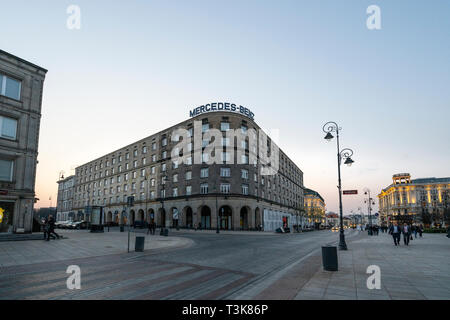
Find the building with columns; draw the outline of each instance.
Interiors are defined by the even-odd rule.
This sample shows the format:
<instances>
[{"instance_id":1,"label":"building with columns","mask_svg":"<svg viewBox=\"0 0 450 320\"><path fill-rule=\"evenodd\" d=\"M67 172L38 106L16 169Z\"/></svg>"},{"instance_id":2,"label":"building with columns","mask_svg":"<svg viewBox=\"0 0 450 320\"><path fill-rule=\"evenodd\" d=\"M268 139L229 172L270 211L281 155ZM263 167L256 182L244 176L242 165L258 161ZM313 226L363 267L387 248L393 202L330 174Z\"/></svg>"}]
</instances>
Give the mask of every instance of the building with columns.
<instances>
[{"instance_id":1,"label":"building with columns","mask_svg":"<svg viewBox=\"0 0 450 320\"><path fill-rule=\"evenodd\" d=\"M326 208L324 200L319 193L313 190L305 188L304 191L304 203L308 225L317 227L321 224L326 222L325 212Z\"/></svg>"},{"instance_id":2,"label":"building with columns","mask_svg":"<svg viewBox=\"0 0 450 320\"><path fill-rule=\"evenodd\" d=\"M4 51L0 50L0 214L0 232L17 233L31 233L33 225L33 209L35 201L35 185L42 100L44 80L47 70Z\"/></svg>"},{"instance_id":3,"label":"building with columns","mask_svg":"<svg viewBox=\"0 0 450 320\"><path fill-rule=\"evenodd\" d=\"M409 173L394 174L392 180L392 184L382 190L378 196L379 200L379 216L380 224L386 225L395 221L402 223L405 222L411 222L422 223L426 226L441 226L445 225L445 211L449 209L450 201L450 177L444 178L426 178L412 179Z\"/></svg>"},{"instance_id":4,"label":"building with columns","mask_svg":"<svg viewBox=\"0 0 450 320\"><path fill-rule=\"evenodd\" d=\"M103 206L105 222L121 225L153 221L159 226L215 229L219 223L220 229L233 230L275 230L283 225L292 227L298 218L298 208L303 206L303 173L294 163L269 137L252 139L252 132L262 132L252 117L244 113L225 111L228 103L213 103L201 107L207 109L216 105L218 111L191 115L190 119L77 167L75 173L73 208L77 215L84 215L88 206ZM128 196L135 196L135 206L127 209L126 201ZM268 163L277 170L267 173ZM215 142L216 149L212 153L208 149ZM180 148L180 143L186 140L185 148ZM176 129L183 129L181 135ZM240 139L237 135L242 135L245 139ZM213 156L217 161L211 163Z\"/></svg>"}]
</instances>

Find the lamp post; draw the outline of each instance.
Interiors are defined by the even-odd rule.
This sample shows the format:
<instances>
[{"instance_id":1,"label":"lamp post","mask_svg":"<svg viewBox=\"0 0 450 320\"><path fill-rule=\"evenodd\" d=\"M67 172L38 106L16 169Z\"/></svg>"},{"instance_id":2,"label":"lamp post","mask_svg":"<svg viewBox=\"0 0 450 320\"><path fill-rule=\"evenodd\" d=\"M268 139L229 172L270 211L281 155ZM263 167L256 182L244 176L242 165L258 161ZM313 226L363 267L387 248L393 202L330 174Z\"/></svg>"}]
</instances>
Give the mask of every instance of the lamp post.
<instances>
[{"instance_id":1,"label":"lamp post","mask_svg":"<svg viewBox=\"0 0 450 320\"><path fill-rule=\"evenodd\" d=\"M163 191L161 196L162 212L164 212L164 219L166 219L166 216L164 207L165 189L165 184L167 180L167 178L168 177L164 176L162 178L162 191ZM165 226L165 220L164 223L164 227L163 225L163 221L161 221L161 228L160 235L163 235L163 229Z\"/></svg>"},{"instance_id":2,"label":"lamp post","mask_svg":"<svg viewBox=\"0 0 450 320\"><path fill-rule=\"evenodd\" d=\"M375 203L371 197L370 194L370 189L366 188L364 189L365 193L363 194L368 195L368 199L365 199L364 202L368 204L368 210L369 226L368 235L372 236L373 235L372 226L372 219L371 217L372 205L375 205Z\"/></svg>"},{"instance_id":3,"label":"lamp post","mask_svg":"<svg viewBox=\"0 0 450 320\"><path fill-rule=\"evenodd\" d=\"M331 141L334 137L331 132L336 132L337 144L337 151L338 173L338 181L339 199L340 221L339 250L347 250L347 246L345 240L344 230L343 225L343 219L342 196L342 191L341 176L340 169L342 160L345 159L344 165L345 164L349 166L354 162L351 158L354 152L350 149L346 148L342 150L340 149L339 138L339 131L340 129L337 123L330 121L323 126L323 131L327 134L324 138L328 141Z\"/></svg>"}]
</instances>

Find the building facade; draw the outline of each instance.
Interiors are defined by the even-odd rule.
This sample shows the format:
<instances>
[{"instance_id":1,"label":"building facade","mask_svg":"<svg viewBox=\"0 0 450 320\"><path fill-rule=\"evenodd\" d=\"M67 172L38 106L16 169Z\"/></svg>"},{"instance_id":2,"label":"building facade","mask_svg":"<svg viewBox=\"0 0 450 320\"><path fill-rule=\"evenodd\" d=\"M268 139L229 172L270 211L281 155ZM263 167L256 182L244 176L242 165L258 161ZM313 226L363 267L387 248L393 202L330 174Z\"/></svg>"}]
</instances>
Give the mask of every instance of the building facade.
<instances>
[{"instance_id":1,"label":"building facade","mask_svg":"<svg viewBox=\"0 0 450 320\"><path fill-rule=\"evenodd\" d=\"M393 174L393 183L386 188L382 190L378 196L379 200L379 224L386 225L393 222L411 222L422 223L426 226L445 226L446 212L448 213L450 202L450 177L444 178L429 178L411 179L410 173Z\"/></svg>"},{"instance_id":2,"label":"building facade","mask_svg":"<svg viewBox=\"0 0 450 320\"><path fill-rule=\"evenodd\" d=\"M47 70L0 50L0 210L2 214L0 225L0 232L27 233L32 232L33 220L33 209L35 201L35 184L38 149L38 141L40 124L43 88L44 81Z\"/></svg>"},{"instance_id":3,"label":"building facade","mask_svg":"<svg viewBox=\"0 0 450 320\"><path fill-rule=\"evenodd\" d=\"M325 212L326 208L324 200L319 193L313 190L305 188L304 191L304 203L308 225L318 227L320 224L325 223Z\"/></svg>"},{"instance_id":4,"label":"building facade","mask_svg":"<svg viewBox=\"0 0 450 320\"><path fill-rule=\"evenodd\" d=\"M73 202L75 187L75 176L73 175L66 178L62 177L58 182L57 209L56 219L59 221L76 220L81 217L73 210Z\"/></svg>"},{"instance_id":5,"label":"building facade","mask_svg":"<svg viewBox=\"0 0 450 320\"><path fill-rule=\"evenodd\" d=\"M215 229L218 224L221 229L236 230L256 229L273 230L284 225L291 227L295 222L298 215L298 208L303 205L303 173L271 139L250 139L251 132L262 132L253 119L241 114L223 111L218 111L197 115L188 120L76 168L75 179L74 210L82 215L86 213L87 206L97 205L104 207L105 221L121 225L141 221L155 221L158 226L198 227ZM278 170L269 174L263 170L268 164L265 158L268 154L271 158L271 165ZM135 196L135 207L125 208L128 196ZM186 138L186 144L180 153L179 143ZM177 132L178 128L188 133L181 138ZM243 140L233 136L240 134L247 137ZM212 152L208 149L215 142L216 149ZM211 163L212 157L216 159L215 163ZM182 162L176 155L181 155Z\"/></svg>"}]
</instances>

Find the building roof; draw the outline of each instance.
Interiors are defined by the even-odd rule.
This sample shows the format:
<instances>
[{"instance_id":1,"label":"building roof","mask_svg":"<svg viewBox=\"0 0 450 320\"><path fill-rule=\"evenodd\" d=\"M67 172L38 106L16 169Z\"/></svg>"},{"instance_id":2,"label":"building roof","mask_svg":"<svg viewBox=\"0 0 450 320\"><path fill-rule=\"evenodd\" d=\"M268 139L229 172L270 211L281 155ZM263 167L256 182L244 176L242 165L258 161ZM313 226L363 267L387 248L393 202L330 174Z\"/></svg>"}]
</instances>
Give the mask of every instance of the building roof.
<instances>
[{"instance_id":1,"label":"building roof","mask_svg":"<svg viewBox=\"0 0 450 320\"><path fill-rule=\"evenodd\" d=\"M14 55L5 51L4 51L0 49L0 54L3 54L28 65L34 67L43 71L46 73L48 72L48 70L30 62Z\"/></svg>"},{"instance_id":2,"label":"building roof","mask_svg":"<svg viewBox=\"0 0 450 320\"><path fill-rule=\"evenodd\" d=\"M406 186L422 184L445 184L450 183L450 177L437 178L433 177L428 177L430 178L424 178L412 179L410 183L391 184L387 187L381 190L383 191L381 192L385 192L391 188L396 186L403 187L401 186Z\"/></svg>"},{"instance_id":3,"label":"building roof","mask_svg":"<svg viewBox=\"0 0 450 320\"><path fill-rule=\"evenodd\" d=\"M305 188L304 189L304 195L311 195L319 197L323 202L325 202L324 200L319 193L311 189Z\"/></svg>"}]
</instances>

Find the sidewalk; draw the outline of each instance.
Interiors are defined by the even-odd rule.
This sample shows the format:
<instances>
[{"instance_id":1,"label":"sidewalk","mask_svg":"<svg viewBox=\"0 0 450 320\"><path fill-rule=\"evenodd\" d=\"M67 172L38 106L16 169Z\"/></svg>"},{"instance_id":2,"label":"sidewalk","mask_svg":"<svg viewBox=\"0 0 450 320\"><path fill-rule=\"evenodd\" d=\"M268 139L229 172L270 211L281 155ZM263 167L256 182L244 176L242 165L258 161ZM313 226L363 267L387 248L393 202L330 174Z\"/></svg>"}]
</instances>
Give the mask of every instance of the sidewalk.
<instances>
[{"instance_id":1,"label":"sidewalk","mask_svg":"<svg viewBox=\"0 0 450 320\"><path fill-rule=\"evenodd\" d=\"M123 253L127 253L128 236L128 232L114 232L94 233L84 230L66 230L56 229L57 233L64 236L64 239L47 241L42 240L16 241L0 242L0 267L38 263L99 256ZM156 235L147 235L141 232L130 232L130 252L134 252L136 235L145 236L145 252L149 252L162 249L184 247L192 245L193 241L186 238L171 236L167 237Z\"/></svg>"},{"instance_id":2,"label":"sidewalk","mask_svg":"<svg viewBox=\"0 0 450 320\"><path fill-rule=\"evenodd\" d=\"M348 251L338 251L339 272L324 271L322 266L321 251L317 251L303 263L292 270L284 277L257 295L252 299L290 299L313 300L317 299L354 300L420 300L429 299L450 300L450 240L443 234L424 234L423 238L418 238L411 241L409 246L401 245L397 247L393 246L392 236L384 233L370 237L365 233L347 242ZM378 265L381 270L381 289L375 289L369 290L366 283L369 276L366 272L369 265Z\"/></svg>"}]
</instances>

